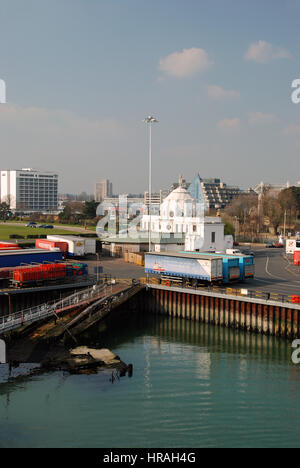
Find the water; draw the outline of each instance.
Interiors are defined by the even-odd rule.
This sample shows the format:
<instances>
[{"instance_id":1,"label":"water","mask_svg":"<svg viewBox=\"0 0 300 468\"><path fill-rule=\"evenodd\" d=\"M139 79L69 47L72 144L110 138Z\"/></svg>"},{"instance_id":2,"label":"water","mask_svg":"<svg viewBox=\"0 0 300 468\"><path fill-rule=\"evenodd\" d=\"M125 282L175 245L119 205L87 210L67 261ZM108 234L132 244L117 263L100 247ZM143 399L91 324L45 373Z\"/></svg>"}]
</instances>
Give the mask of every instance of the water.
<instances>
[{"instance_id":1,"label":"water","mask_svg":"<svg viewBox=\"0 0 300 468\"><path fill-rule=\"evenodd\" d=\"M133 378L126 377L110 382L111 372L88 375L65 375L59 372L26 379L20 382L6 382L7 366L0 366L0 447L169 447L296 447L300 445L300 367L292 364L290 359L291 351L290 343L277 339L252 335L177 319L150 317L142 320L132 316L121 322L118 330L108 325L106 331L95 329L86 339L91 344L110 348L126 362L134 365Z\"/></svg>"}]
</instances>

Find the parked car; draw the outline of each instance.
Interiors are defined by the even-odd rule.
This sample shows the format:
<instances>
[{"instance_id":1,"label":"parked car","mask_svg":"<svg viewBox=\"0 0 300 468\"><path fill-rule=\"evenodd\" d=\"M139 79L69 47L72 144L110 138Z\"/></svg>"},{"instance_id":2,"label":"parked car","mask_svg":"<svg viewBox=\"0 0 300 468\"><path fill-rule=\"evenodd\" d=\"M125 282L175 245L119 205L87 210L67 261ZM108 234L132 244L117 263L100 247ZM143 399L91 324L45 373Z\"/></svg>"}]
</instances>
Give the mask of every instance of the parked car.
<instances>
[{"instance_id":1,"label":"parked car","mask_svg":"<svg viewBox=\"0 0 300 468\"><path fill-rule=\"evenodd\" d=\"M267 243L266 247L269 248L283 248L284 246L284 245L280 243L270 242L268 243Z\"/></svg>"},{"instance_id":2,"label":"parked car","mask_svg":"<svg viewBox=\"0 0 300 468\"><path fill-rule=\"evenodd\" d=\"M25 226L28 227L36 227L36 223L31 221Z\"/></svg>"},{"instance_id":3,"label":"parked car","mask_svg":"<svg viewBox=\"0 0 300 468\"><path fill-rule=\"evenodd\" d=\"M55 227L52 225L45 225L44 228L47 229L52 229Z\"/></svg>"},{"instance_id":4,"label":"parked car","mask_svg":"<svg viewBox=\"0 0 300 468\"><path fill-rule=\"evenodd\" d=\"M40 225L39 228L46 228L46 225L42 224L44 225Z\"/></svg>"}]
</instances>

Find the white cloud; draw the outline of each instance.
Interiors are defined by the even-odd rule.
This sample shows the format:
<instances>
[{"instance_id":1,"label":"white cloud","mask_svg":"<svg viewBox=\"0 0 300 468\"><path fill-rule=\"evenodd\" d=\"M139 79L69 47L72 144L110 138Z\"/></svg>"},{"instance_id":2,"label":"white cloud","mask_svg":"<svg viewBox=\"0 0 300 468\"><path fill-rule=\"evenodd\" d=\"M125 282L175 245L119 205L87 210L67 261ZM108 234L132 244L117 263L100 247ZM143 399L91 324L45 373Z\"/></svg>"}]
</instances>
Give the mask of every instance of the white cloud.
<instances>
[{"instance_id":1,"label":"white cloud","mask_svg":"<svg viewBox=\"0 0 300 468\"><path fill-rule=\"evenodd\" d=\"M159 69L164 73L162 74L180 78L189 77L206 70L214 63L209 57L207 53L204 49L198 48L191 48L189 49L185 49L181 52L175 52L171 54L164 58L160 58Z\"/></svg>"},{"instance_id":2,"label":"white cloud","mask_svg":"<svg viewBox=\"0 0 300 468\"><path fill-rule=\"evenodd\" d=\"M208 97L214 100L226 100L235 99L240 97L240 92L236 90L226 90L219 86L215 85L209 85L211 86L207 86L207 93Z\"/></svg>"},{"instance_id":3,"label":"white cloud","mask_svg":"<svg viewBox=\"0 0 300 468\"><path fill-rule=\"evenodd\" d=\"M236 118L229 119L225 119L219 122L218 123L217 125L220 130L228 131L233 130L238 128L240 124L240 119L236 117Z\"/></svg>"},{"instance_id":4,"label":"white cloud","mask_svg":"<svg viewBox=\"0 0 300 468\"><path fill-rule=\"evenodd\" d=\"M271 62L272 60L285 59L291 58L290 52L281 47L274 46L272 44L262 40L259 41L250 45L245 55L245 59L247 60L265 64Z\"/></svg>"},{"instance_id":5,"label":"white cloud","mask_svg":"<svg viewBox=\"0 0 300 468\"><path fill-rule=\"evenodd\" d=\"M259 112L251 112L253 113L249 113L248 119L248 123L251 125L259 125L270 124L274 123L278 121L278 119L275 114L270 114Z\"/></svg>"}]
</instances>

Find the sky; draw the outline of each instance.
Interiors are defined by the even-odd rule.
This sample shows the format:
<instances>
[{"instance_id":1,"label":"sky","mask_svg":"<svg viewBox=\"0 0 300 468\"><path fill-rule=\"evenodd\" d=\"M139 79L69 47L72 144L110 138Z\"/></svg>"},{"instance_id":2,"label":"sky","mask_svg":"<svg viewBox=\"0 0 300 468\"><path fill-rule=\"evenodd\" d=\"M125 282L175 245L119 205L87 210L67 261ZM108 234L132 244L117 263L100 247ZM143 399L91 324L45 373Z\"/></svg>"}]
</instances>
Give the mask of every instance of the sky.
<instances>
[{"instance_id":1,"label":"sky","mask_svg":"<svg viewBox=\"0 0 300 468\"><path fill-rule=\"evenodd\" d=\"M203 178L216 177L229 184L247 188L262 181L272 183L294 183L300 180L299 165L300 139L300 105L291 101L292 81L300 78L300 35L299 28L300 0L136 0L0 0L0 79L5 80L7 91L6 104L0 104L0 151L1 169L29 167L58 172L61 192L93 192L95 182L107 177L112 181L115 193L140 193L148 189L148 148L147 127L142 121L147 115L154 115L159 121L152 130L153 190L165 189L181 175L190 182L198 172Z\"/></svg>"}]
</instances>

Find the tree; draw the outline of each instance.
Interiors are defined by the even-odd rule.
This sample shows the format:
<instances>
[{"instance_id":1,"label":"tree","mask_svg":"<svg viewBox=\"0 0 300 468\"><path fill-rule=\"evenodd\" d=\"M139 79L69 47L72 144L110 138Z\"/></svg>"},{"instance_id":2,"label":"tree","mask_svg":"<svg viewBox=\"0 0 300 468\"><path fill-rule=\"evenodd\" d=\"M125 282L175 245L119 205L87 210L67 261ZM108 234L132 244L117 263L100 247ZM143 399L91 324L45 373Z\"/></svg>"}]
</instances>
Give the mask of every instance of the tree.
<instances>
[{"instance_id":1,"label":"tree","mask_svg":"<svg viewBox=\"0 0 300 468\"><path fill-rule=\"evenodd\" d=\"M0 219L6 220L10 214L10 207L7 203L3 202L1 203L0 204Z\"/></svg>"},{"instance_id":2,"label":"tree","mask_svg":"<svg viewBox=\"0 0 300 468\"><path fill-rule=\"evenodd\" d=\"M90 201L85 201L84 210L83 208L83 213L87 220L88 219L94 219L97 215L97 208L99 204L99 203L94 200Z\"/></svg>"},{"instance_id":3,"label":"tree","mask_svg":"<svg viewBox=\"0 0 300 468\"><path fill-rule=\"evenodd\" d=\"M264 211L265 216L267 216L274 230L275 234L278 232L278 229L283 220L284 211L281 204L280 203L279 199L274 196L270 194L268 194L268 195L264 197L263 203Z\"/></svg>"},{"instance_id":4,"label":"tree","mask_svg":"<svg viewBox=\"0 0 300 468\"><path fill-rule=\"evenodd\" d=\"M81 202L74 201L67 203L64 208L64 209L59 215L60 220L69 221L77 223L79 223L80 220L84 218L84 213L83 215L84 208L84 204Z\"/></svg>"}]
</instances>

